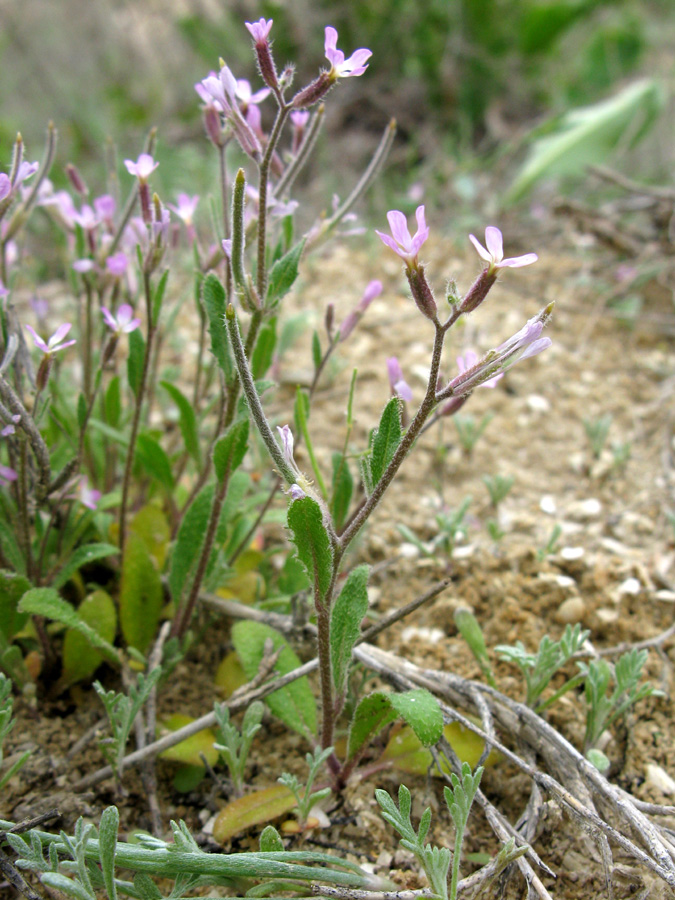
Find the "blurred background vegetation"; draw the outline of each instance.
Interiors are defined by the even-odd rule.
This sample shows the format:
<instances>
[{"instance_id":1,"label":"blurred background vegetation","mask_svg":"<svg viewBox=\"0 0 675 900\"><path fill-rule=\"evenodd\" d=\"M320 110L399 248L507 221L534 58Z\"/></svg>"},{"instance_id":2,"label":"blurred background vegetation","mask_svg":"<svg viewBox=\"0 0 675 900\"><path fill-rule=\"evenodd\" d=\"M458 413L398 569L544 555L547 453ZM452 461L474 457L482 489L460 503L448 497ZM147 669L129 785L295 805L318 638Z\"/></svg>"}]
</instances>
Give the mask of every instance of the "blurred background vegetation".
<instances>
[{"instance_id":1,"label":"blurred background vegetation","mask_svg":"<svg viewBox=\"0 0 675 900\"><path fill-rule=\"evenodd\" d=\"M620 132L615 143L624 143L622 159L627 171L658 182L669 178L675 157L672 138L673 107L661 113L663 89L673 82L674 0L348 0L82 0L4 0L0 3L2 68L0 83L0 152L6 168L17 129L24 135L30 160L40 156L46 122L53 119L61 135L56 174L68 160L77 163L93 184L102 180L106 141L112 138L121 158L137 156L148 128L157 125L163 188L205 191L212 176L212 156L203 137L198 98L192 87L224 58L236 74L259 84L244 21L272 17L276 62L297 61L296 86L306 83L323 64L323 26L330 23L339 30L339 46L348 53L364 45L374 50L369 73L356 84L346 82L329 97L327 129L319 160L339 186L347 169L360 170L391 115L399 121L399 135L389 174L392 190L402 192L418 177L454 184L456 192L472 191L472 173L515 166L523 158L533 127L545 134L568 109L598 103L643 77L653 78L657 93L637 94L631 115L650 103L657 123L635 157L627 151L644 123Z\"/></svg>"}]
</instances>

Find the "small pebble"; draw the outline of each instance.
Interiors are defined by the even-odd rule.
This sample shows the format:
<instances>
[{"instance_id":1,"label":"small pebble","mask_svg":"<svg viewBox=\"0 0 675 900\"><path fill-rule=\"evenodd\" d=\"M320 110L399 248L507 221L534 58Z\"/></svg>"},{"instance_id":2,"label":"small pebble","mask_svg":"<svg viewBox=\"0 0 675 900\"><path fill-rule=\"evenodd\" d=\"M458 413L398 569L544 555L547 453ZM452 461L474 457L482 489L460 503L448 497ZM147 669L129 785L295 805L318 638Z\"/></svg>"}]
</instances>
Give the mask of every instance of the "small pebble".
<instances>
[{"instance_id":1,"label":"small pebble","mask_svg":"<svg viewBox=\"0 0 675 900\"><path fill-rule=\"evenodd\" d=\"M432 644L437 644L446 637L445 632L439 628L431 628L420 626L410 626L405 628L401 634L401 640L406 643L416 638Z\"/></svg>"},{"instance_id":2,"label":"small pebble","mask_svg":"<svg viewBox=\"0 0 675 900\"><path fill-rule=\"evenodd\" d=\"M581 621L585 612L585 604L582 598L577 596L569 598L562 602L555 613L555 617L556 621L562 624L575 624Z\"/></svg>"},{"instance_id":3,"label":"small pebble","mask_svg":"<svg viewBox=\"0 0 675 900\"><path fill-rule=\"evenodd\" d=\"M655 764L647 764L645 771L645 783L657 788L662 793L666 795L675 795L675 780L662 768Z\"/></svg>"},{"instance_id":4,"label":"small pebble","mask_svg":"<svg viewBox=\"0 0 675 900\"><path fill-rule=\"evenodd\" d=\"M581 520L584 520L596 518L602 511L602 504L595 498L589 498L572 503L567 511L570 517Z\"/></svg>"},{"instance_id":5,"label":"small pebble","mask_svg":"<svg viewBox=\"0 0 675 900\"><path fill-rule=\"evenodd\" d=\"M614 609L605 608L601 608L596 611L597 617L602 624L607 625L615 623L619 618L619 611Z\"/></svg>"},{"instance_id":6,"label":"small pebble","mask_svg":"<svg viewBox=\"0 0 675 900\"><path fill-rule=\"evenodd\" d=\"M568 561L574 561L583 557L585 551L583 547L574 547L568 546L562 548L560 551L561 558Z\"/></svg>"},{"instance_id":7,"label":"small pebble","mask_svg":"<svg viewBox=\"0 0 675 900\"><path fill-rule=\"evenodd\" d=\"M551 408L550 402L543 396L536 394L532 394L527 397L526 403L529 409L534 412L549 412Z\"/></svg>"},{"instance_id":8,"label":"small pebble","mask_svg":"<svg viewBox=\"0 0 675 900\"><path fill-rule=\"evenodd\" d=\"M406 559L415 559L420 556L420 551L418 547L414 544L407 542L403 542L399 547L399 555Z\"/></svg>"},{"instance_id":9,"label":"small pebble","mask_svg":"<svg viewBox=\"0 0 675 900\"><path fill-rule=\"evenodd\" d=\"M665 602L675 603L675 592L666 589L662 589L655 593L655 599Z\"/></svg>"},{"instance_id":10,"label":"small pebble","mask_svg":"<svg viewBox=\"0 0 675 900\"><path fill-rule=\"evenodd\" d=\"M639 580L634 577L630 577L622 582L617 589L618 594L635 595L639 594L642 588Z\"/></svg>"},{"instance_id":11,"label":"small pebble","mask_svg":"<svg viewBox=\"0 0 675 900\"><path fill-rule=\"evenodd\" d=\"M556 513L557 509L557 505L555 499L552 495L548 494L543 496L540 501L540 509L547 514L552 515Z\"/></svg>"}]
</instances>

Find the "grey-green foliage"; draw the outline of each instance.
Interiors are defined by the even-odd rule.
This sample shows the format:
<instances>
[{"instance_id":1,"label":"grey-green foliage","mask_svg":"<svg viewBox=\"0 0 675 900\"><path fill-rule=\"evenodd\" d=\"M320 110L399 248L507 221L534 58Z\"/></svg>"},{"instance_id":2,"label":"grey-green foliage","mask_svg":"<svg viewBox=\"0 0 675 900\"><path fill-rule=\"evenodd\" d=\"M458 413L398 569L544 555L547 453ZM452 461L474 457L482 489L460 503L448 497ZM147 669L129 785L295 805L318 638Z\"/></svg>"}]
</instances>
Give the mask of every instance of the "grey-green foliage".
<instances>
[{"instance_id":1,"label":"grey-green foliage","mask_svg":"<svg viewBox=\"0 0 675 900\"><path fill-rule=\"evenodd\" d=\"M226 704L214 703L214 712L218 728L218 736L219 742L214 744L228 768L236 796L241 796L243 792L244 775L248 754L254 737L260 728L263 716L264 706L261 701L254 701L246 710L242 721L241 732L230 720L229 710Z\"/></svg>"},{"instance_id":2,"label":"grey-green foliage","mask_svg":"<svg viewBox=\"0 0 675 900\"><path fill-rule=\"evenodd\" d=\"M564 666L581 647L591 633L577 625L567 625L559 641L554 641L547 635L543 636L536 654L528 652L519 640L515 646L505 645L498 645L495 649L501 658L516 665L520 670L525 680L527 689L526 702L527 706L534 706L556 672ZM579 682L578 678L570 680L556 692L556 698Z\"/></svg>"},{"instance_id":3,"label":"grey-green foliage","mask_svg":"<svg viewBox=\"0 0 675 900\"><path fill-rule=\"evenodd\" d=\"M486 413L477 421L474 416L469 414L465 415L455 414L452 419L457 431L460 444L465 454L471 456L476 444L486 429L493 417L493 413Z\"/></svg>"},{"instance_id":4,"label":"grey-green foliage","mask_svg":"<svg viewBox=\"0 0 675 900\"><path fill-rule=\"evenodd\" d=\"M645 649L634 648L618 658L613 668L602 658L592 661L588 664L579 664L582 673L585 677L585 695L587 706L587 719L584 752L593 749L604 730L628 711L630 707L640 700L652 696L663 696L663 692L659 691L649 682L640 683L642 671L649 652ZM610 694L612 683L614 688Z\"/></svg>"},{"instance_id":5,"label":"grey-green foliage","mask_svg":"<svg viewBox=\"0 0 675 900\"><path fill-rule=\"evenodd\" d=\"M612 420L611 414L606 414L595 418L584 418L583 423L585 432L591 447L591 451L596 459L600 457L607 439Z\"/></svg>"},{"instance_id":6,"label":"grey-green foliage","mask_svg":"<svg viewBox=\"0 0 675 900\"><path fill-rule=\"evenodd\" d=\"M289 788L295 797L298 811L297 816L300 823L305 824L312 807L318 802L331 794L331 788L327 787L312 793L312 788L318 772L329 757L334 751L333 747L322 750L317 746L312 753L307 753L305 758L309 769L308 775L304 787L295 775L285 772L278 778L278 782Z\"/></svg>"},{"instance_id":7,"label":"grey-green foliage","mask_svg":"<svg viewBox=\"0 0 675 900\"><path fill-rule=\"evenodd\" d=\"M507 476L496 475L492 477L486 475L482 479L489 493L491 504L496 508L509 493L514 483L514 476Z\"/></svg>"},{"instance_id":8,"label":"grey-green foliage","mask_svg":"<svg viewBox=\"0 0 675 900\"><path fill-rule=\"evenodd\" d=\"M424 871L434 894L444 900L456 900L461 848L470 811L482 777L483 767L479 767L473 774L467 762L462 765L461 778L453 773L451 777L452 787L446 786L444 790L445 799L455 826L455 841L453 854L448 848L435 847L425 842L431 822L431 810L428 806L422 814L417 833L413 827L410 816L411 806L411 793L405 785L399 786L398 807L387 791L379 789L375 791L376 799L381 808L383 818L394 827L401 837L400 844L413 853ZM448 893L448 875L452 862L452 875L450 889Z\"/></svg>"},{"instance_id":9,"label":"grey-green foliage","mask_svg":"<svg viewBox=\"0 0 675 900\"><path fill-rule=\"evenodd\" d=\"M13 713L12 681L0 671L0 767L2 767L4 756L4 743L14 725L12 717ZM26 762L32 751L26 750L3 774L0 768L0 790L9 780Z\"/></svg>"},{"instance_id":10,"label":"grey-green foliage","mask_svg":"<svg viewBox=\"0 0 675 900\"><path fill-rule=\"evenodd\" d=\"M162 900L163 895L150 876L171 880L174 884L167 898L177 898L196 888L215 885L233 888L241 896L253 879L269 883L284 880L285 890L307 895L309 883L325 883L352 889L383 891L394 887L388 880L369 875L348 860L338 860L326 854L303 851L285 852L279 841L266 838L265 849L258 853L207 854L200 848L184 822L171 822L173 841L167 842L149 835L138 835L138 843L132 844L118 841L119 812L115 807L108 807L101 816L100 829L79 818L72 836L62 831L57 835L33 829L25 834L6 834L6 840L16 855L16 868L34 872L45 886L75 900L94 900L107 895L108 900L124 895L145 900ZM7 831L13 827L13 822L0 820L0 829ZM125 880L116 876L116 867L125 871ZM129 872L134 873L133 883L127 880Z\"/></svg>"},{"instance_id":11,"label":"grey-green foliage","mask_svg":"<svg viewBox=\"0 0 675 900\"><path fill-rule=\"evenodd\" d=\"M467 532L467 527L464 521L467 512L472 500L472 496L467 496L457 508L438 513L435 518L438 528L438 533L429 544L421 541L406 525L399 523L396 528L407 540L415 545L425 557L435 557L440 550L447 556L451 556L457 540L466 536Z\"/></svg>"},{"instance_id":12,"label":"grey-green foliage","mask_svg":"<svg viewBox=\"0 0 675 900\"><path fill-rule=\"evenodd\" d=\"M162 675L162 667L156 667L147 676L139 672L136 685L130 686L128 695L112 690L107 692L98 681L94 683L94 687L105 708L112 730L112 739L106 739L101 744L102 751L119 776L121 772L121 765L130 732L137 714L147 699Z\"/></svg>"}]
</instances>

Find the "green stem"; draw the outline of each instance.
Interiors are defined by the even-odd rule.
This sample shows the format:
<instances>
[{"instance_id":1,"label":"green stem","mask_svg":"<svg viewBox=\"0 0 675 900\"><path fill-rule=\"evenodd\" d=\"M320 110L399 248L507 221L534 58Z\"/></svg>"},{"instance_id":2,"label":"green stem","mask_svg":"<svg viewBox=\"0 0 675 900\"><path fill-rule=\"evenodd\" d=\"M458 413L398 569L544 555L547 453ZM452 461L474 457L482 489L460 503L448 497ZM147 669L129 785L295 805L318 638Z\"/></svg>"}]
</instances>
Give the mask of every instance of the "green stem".
<instances>
[{"instance_id":1,"label":"green stem","mask_svg":"<svg viewBox=\"0 0 675 900\"><path fill-rule=\"evenodd\" d=\"M126 535L126 516L128 504L130 484L144 396L147 384L156 325L153 321L151 288L149 274L144 272L143 276L146 307L146 316L148 324L147 336L140 383L133 416L131 433L128 447L123 480L122 495L119 516L119 547L124 553L124 543Z\"/></svg>"},{"instance_id":2,"label":"green stem","mask_svg":"<svg viewBox=\"0 0 675 900\"><path fill-rule=\"evenodd\" d=\"M290 105L280 105L277 114L259 170L259 206L258 225L256 285L260 302L264 305L267 282L266 251L267 201L269 168L272 157L277 144L284 124L291 109Z\"/></svg>"},{"instance_id":3,"label":"green stem","mask_svg":"<svg viewBox=\"0 0 675 900\"><path fill-rule=\"evenodd\" d=\"M457 896L457 890L459 879L461 852L465 827L465 821L461 828L456 826L456 830L451 873L450 896L450 900L456 900Z\"/></svg>"}]
</instances>

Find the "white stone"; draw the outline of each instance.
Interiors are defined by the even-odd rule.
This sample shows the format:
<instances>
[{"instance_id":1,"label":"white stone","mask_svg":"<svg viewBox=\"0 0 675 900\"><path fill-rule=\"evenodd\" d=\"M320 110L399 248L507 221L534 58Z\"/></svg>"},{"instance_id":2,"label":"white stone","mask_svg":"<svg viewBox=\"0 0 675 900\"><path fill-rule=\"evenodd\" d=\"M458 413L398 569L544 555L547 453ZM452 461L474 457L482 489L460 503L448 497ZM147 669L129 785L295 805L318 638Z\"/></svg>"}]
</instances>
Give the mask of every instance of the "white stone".
<instances>
[{"instance_id":1,"label":"white stone","mask_svg":"<svg viewBox=\"0 0 675 900\"><path fill-rule=\"evenodd\" d=\"M568 514L574 518L584 520L596 518L602 512L602 504L595 498L588 498L583 500L577 501L571 504L568 510Z\"/></svg>"},{"instance_id":2,"label":"white stone","mask_svg":"<svg viewBox=\"0 0 675 900\"><path fill-rule=\"evenodd\" d=\"M638 595L642 589L642 585L638 579L634 577L629 577L620 584L617 590L619 594L632 595Z\"/></svg>"},{"instance_id":3,"label":"white stone","mask_svg":"<svg viewBox=\"0 0 675 900\"><path fill-rule=\"evenodd\" d=\"M585 612L585 603L581 597L577 596L566 599L561 603L555 614L556 621L563 624L575 624L581 621Z\"/></svg>"},{"instance_id":4,"label":"white stone","mask_svg":"<svg viewBox=\"0 0 675 900\"><path fill-rule=\"evenodd\" d=\"M562 548L560 551L560 555L564 560L571 561L577 560L583 557L585 551L583 547L576 546L578 547L567 546Z\"/></svg>"},{"instance_id":5,"label":"white stone","mask_svg":"<svg viewBox=\"0 0 675 900\"><path fill-rule=\"evenodd\" d=\"M645 779L646 783L656 788L662 793L666 795L675 795L675 780L661 767L655 764L648 763L645 769Z\"/></svg>"},{"instance_id":6,"label":"white stone","mask_svg":"<svg viewBox=\"0 0 675 900\"><path fill-rule=\"evenodd\" d=\"M557 510L557 506L556 501L553 495L548 494L542 496L541 500L539 505L541 510L545 513L550 515L554 515Z\"/></svg>"},{"instance_id":7,"label":"white stone","mask_svg":"<svg viewBox=\"0 0 675 900\"><path fill-rule=\"evenodd\" d=\"M547 398L537 394L531 394L527 397L526 402L528 407L531 411L541 413L549 412L551 408L551 405Z\"/></svg>"},{"instance_id":8,"label":"white stone","mask_svg":"<svg viewBox=\"0 0 675 900\"><path fill-rule=\"evenodd\" d=\"M418 558L420 554L420 550L417 546L413 544L408 542L403 542L399 547L399 555L406 559L414 559Z\"/></svg>"},{"instance_id":9,"label":"white stone","mask_svg":"<svg viewBox=\"0 0 675 900\"><path fill-rule=\"evenodd\" d=\"M408 626L403 631L401 635L401 641L406 642L416 638L432 644L437 644L446 637L445 632L439 628L430 628L422 626Z\"/></svg>"}]
</instances>

